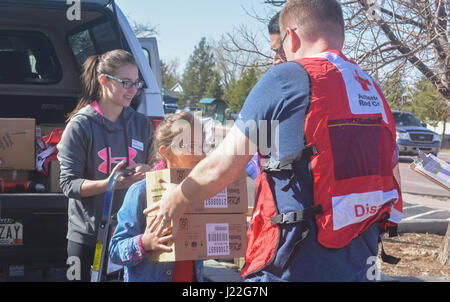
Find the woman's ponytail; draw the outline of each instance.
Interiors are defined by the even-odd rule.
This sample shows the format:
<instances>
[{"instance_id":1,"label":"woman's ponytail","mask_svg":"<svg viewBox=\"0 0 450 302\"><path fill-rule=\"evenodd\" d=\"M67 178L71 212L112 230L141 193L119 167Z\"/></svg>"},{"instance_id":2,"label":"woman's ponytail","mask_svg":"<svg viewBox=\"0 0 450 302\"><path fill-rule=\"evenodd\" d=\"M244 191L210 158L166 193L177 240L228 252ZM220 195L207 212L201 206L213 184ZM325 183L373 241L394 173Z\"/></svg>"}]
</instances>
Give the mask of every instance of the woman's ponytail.
<instances>
[{"instance_id":1,"label":"woman's ponytail","mask_svg":"<svg viewBox=\"0 0 450 302\"><path fill-rule=\"evenodd\" d=\"M97 78L97 71L99 63L101 59L101 55L92 55L86 59L82 66L81 81L81 97L77 105L73 111L68 115L67 122L81 109L87 105L99 99L101 91L99 82Z\"/></svg>"}]
</instances>

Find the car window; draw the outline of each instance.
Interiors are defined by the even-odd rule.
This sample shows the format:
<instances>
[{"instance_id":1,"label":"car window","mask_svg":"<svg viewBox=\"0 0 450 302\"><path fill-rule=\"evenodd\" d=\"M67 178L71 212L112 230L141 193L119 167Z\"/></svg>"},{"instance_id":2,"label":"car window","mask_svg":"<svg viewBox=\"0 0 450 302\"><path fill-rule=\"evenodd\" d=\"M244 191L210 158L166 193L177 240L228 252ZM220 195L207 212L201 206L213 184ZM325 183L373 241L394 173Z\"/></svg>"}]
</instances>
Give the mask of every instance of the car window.
<instances>
[{"instance_id":1,"label":"car window","mask_svg":"<svg viewBox=\"0 0 450 302\"><path fill-rule=\"evenodd\" d=\"M92 25L76 31L68 35L68 41L74 56L79 67L80 67L89 56L96 54L102 54L110 50L121 48L121 46L117 36L113 29L113 25L109 22L105 20L105 21L91 23Z\"/></svg>"},{"instance_id":2,"label":"car window","mask_svg":"<svg viewBox=\"0 0 450 302\"><path fill-rule=\"evenodd\" d=\"M33 31L11 30L0 30L0 83L17 84L43 84L56 83L61 79L62 73L59 61L54 50L53 46L47 36L42 33Z\"/></svg>"},{"instance_id":3,"label":"car window","mask_svg":"<svg viewBox=\"0 0 450 302\"><path fill-rule=\"evenodd\" d=\"M396 126L412 126L423 127L419 120L413 115L409 113L395 113L393 114Z\"/></svg>"},{"instance_id":4,"label":"car window","mask_svg":"<svg viewBox=\"0 0 450 302\"><path fill-rule=\"evenodd\" d=\"M142 47L142 49L146 58L149 63L150 67L152 68L151 60L151 56L149 51L144 47Z\"/></svg>"}]
</instances>

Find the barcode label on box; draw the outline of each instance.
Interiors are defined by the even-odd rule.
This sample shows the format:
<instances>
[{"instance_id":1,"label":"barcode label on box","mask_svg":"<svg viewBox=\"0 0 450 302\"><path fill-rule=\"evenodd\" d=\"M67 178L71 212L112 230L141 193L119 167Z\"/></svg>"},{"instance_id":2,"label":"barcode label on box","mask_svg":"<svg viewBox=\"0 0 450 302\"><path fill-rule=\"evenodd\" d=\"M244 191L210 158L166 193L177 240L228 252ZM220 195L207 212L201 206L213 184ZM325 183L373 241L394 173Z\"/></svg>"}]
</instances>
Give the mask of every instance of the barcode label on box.
<instances>
[{"instance_id":1,"label":"barcode label on box","mask_svg":"<svg viewBox=\"0 0 450 302\"><path fill-rule=\"evenodd\" d=\"M211 198L204 201L204 207L207 208L228 208L228 203L227 188L224 189L224 190L219 193L215 196Z\"/></svg>"},{"instance_id":2,"label":"barcode label on box","mask_svg":"<svg viewBox=\"0 0 450 302\"><path fill-rule=\"evenodd\" d=\"M229 241L229 227L228 223L218 223L214 224L206 224L207 249L207 256L217 256L228 255L230 254Z\"/></svg>"}]
</instances>

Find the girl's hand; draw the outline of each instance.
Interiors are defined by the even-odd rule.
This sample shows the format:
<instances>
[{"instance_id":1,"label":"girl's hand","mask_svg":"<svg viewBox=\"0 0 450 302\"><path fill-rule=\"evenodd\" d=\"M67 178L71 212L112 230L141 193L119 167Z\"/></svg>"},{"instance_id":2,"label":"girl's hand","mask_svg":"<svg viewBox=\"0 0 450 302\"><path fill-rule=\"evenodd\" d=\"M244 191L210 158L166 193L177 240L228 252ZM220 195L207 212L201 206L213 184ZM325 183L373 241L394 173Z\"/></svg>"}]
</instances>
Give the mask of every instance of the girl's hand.
<instances>
[{"instance_id":1,"label":"girl's hand","mask_svg":"<svg viewBox=\"0 0 450 302\"><path fill-rule=\"evenodd\" d=\"M152 216L151 220L146 228L141 240L143 249L147 252L156 251L171 252L172 248L163 243L169 243L169 241L173 241L173 235L171 234L172 230L172 226L166 227L158 236L157 231L159 224L160 226L161 220L156 218L158 216Z\"/></svg>"}]
</instances>

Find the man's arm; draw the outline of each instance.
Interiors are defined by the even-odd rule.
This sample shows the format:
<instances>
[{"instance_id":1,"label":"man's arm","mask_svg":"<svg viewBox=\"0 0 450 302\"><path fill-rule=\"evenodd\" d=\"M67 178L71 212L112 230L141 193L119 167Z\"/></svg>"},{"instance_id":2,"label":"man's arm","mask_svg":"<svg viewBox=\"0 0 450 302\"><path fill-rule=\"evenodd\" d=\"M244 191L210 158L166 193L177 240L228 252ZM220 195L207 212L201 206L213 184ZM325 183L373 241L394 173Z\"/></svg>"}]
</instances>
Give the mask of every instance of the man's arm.
<instances>
[{"instance_id":1,"label":"man's arm","mask_svg":"<svg viewBox=\"0 0 450 302\"><path fill-rule=\"evenodd\" d=\"M256 150L256 145L252 142L235 126L234 126L218 147L195 167L184 181L178 185L163 185L166 189L161 200L155 205L144 210L144 214L148 214L159 207L158 219L170 220L171 219L177 220L182 214L186 206L191 202L201 200L205 200L216 195L235 180L243 171L249 161L253 156ZM239 152L244 146L247 146L244 152Z\"/></svg>"}]
</instances>

